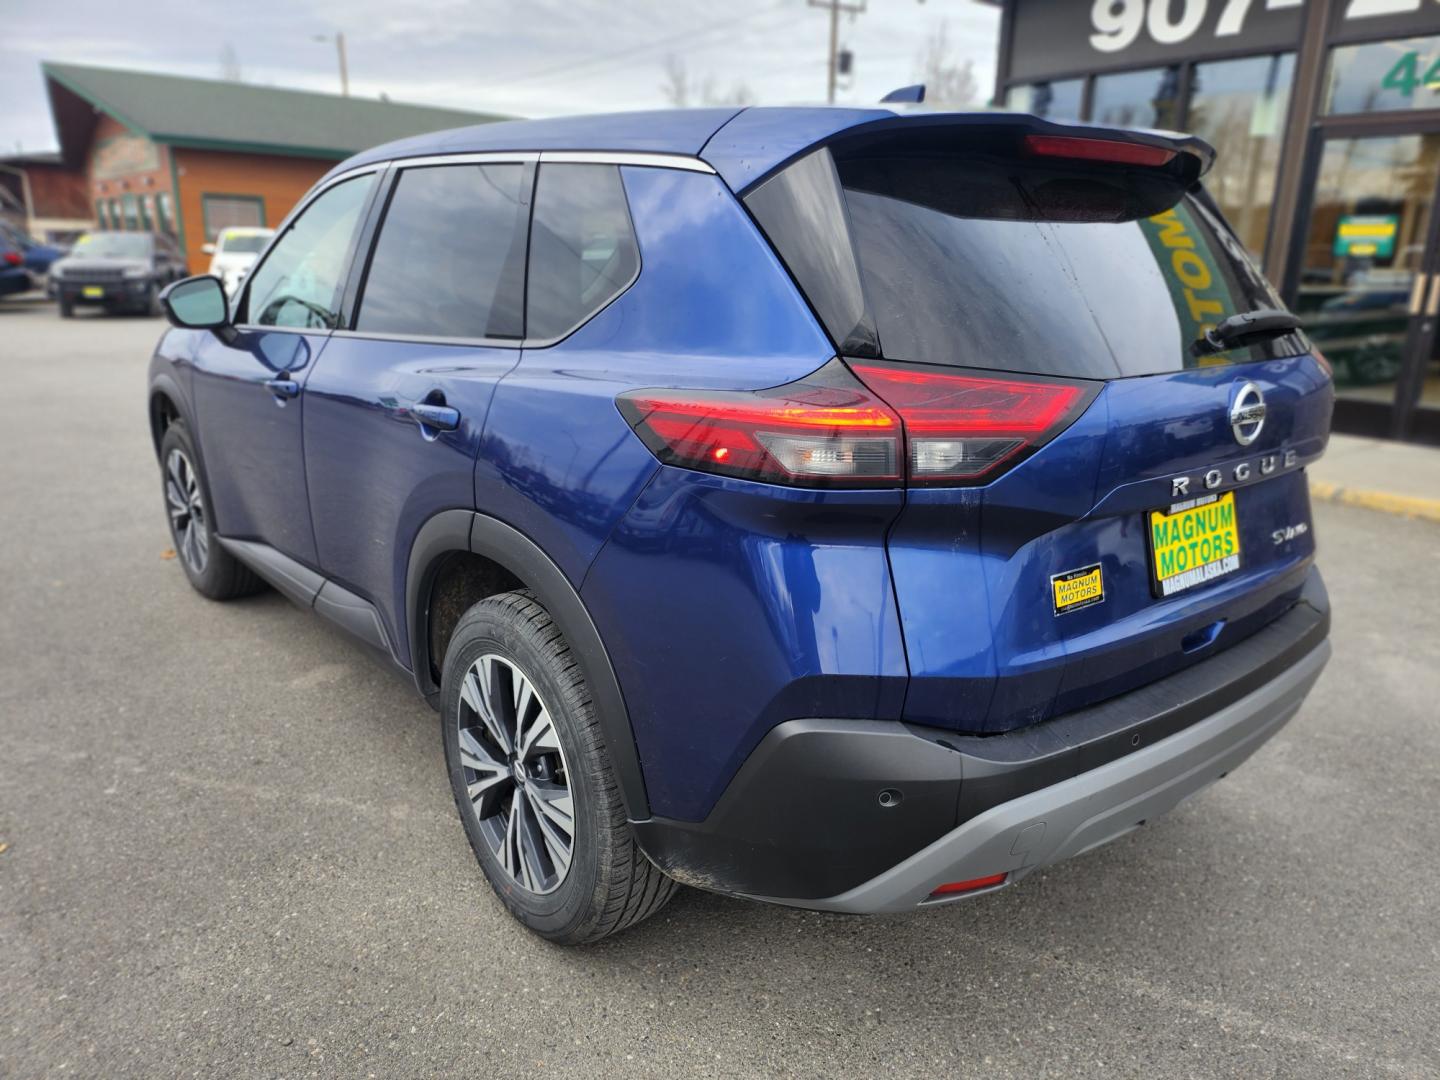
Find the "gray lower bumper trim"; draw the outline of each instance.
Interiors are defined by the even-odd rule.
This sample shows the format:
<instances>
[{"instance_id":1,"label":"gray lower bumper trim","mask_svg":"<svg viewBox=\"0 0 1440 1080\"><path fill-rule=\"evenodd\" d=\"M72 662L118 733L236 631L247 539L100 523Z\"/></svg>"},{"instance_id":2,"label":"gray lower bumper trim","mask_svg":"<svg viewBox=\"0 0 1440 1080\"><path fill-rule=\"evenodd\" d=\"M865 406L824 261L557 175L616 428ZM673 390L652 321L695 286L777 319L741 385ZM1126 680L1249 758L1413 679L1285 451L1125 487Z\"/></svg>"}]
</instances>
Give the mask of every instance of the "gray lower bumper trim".
<instances>
[{"instance_id":1,"label":"gray lower bumper trim","mask_svg":"<svg viewBox=\"0 0 1440 1080\"><path fill-rule=\"evenodd\" d=\"M923 906L938 885L1008 872L1007 885L1035 870L1097 847L1166 812L1238 766L1295 714L1331 655L1328 639L1274 680L1208 718L1147 747L1052 786L996 806L957 827L905 861L845 893L818 901L755 896L768 902L849 913L901 912Z\"/></svg>"}]
</instances>

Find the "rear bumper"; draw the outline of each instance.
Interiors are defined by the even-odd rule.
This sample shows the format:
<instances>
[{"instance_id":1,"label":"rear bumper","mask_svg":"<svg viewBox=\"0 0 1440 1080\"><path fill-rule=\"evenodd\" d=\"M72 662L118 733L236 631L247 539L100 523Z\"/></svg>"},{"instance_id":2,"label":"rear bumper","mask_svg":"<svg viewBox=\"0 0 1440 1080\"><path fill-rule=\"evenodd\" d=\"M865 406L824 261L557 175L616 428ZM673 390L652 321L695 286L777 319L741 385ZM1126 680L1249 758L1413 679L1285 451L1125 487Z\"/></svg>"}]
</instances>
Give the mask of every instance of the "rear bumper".
<instances>
[{"instance_id":1,"label":"rear bumper","mask_svg":"<svg viewBox=\"0 0 1440 1080\"><path fill-rule=\"evenodd\" d=\"M688 884L788 905L853 913L898 912L977 894L931 898L938 885L1006 874L998 889L1044 866L1093 848L1159 816L1240 764L1294 715L1330 657L1328 599L1317 571L1312 571L1299 604L1253 637L1177 675L1088 709L1002 736L973 737L897 723L799 719L780 725L762 741L704 823L654 819L633 823L642 849L668 874Z\"/></svg>"}]
</instances>

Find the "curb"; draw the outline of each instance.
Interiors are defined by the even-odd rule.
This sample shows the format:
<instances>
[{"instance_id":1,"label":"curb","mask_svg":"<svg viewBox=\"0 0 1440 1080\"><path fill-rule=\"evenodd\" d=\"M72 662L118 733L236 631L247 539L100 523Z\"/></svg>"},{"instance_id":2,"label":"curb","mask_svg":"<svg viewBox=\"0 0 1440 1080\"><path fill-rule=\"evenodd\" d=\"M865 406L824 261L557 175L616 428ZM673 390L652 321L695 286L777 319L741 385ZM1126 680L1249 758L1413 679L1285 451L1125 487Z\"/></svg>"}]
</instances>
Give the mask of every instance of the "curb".
<instances>
[{"instance_id":1,"label":"curb","mask_svg":"<svg viewBox=\"0 0 1440 1080\"><path fill-rule=\"evenodd\" d=\"M1329 483L1311 480L1310 487L1312 497L1321 500L1390 514L1440 523L1440 499L1434 499L1383 492L1348 488Z\"/></svg>"}]
</instances>

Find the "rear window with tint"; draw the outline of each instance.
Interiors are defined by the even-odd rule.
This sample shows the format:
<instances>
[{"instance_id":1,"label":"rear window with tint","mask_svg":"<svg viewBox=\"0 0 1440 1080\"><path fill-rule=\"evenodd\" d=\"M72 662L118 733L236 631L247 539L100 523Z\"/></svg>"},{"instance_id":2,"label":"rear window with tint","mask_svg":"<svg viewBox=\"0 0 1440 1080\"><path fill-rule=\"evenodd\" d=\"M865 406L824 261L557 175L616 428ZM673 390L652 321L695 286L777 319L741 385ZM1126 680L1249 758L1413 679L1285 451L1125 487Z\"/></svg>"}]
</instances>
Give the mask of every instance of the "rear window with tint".
<instances>
[{"instance_id":1,"label":"rear window with tint","mask_svg":"<svg viewBox=\"0 0 1440 1080\"><path fill-rule=\"evenodd\" d=\"M1165 372L1196 366L1293 355L1307 348L1296 334L1197 358L1189 347L1208 328L1232 314L1282 305L1228 229L1203 198L1155 189L1113 190L1090 176L1039 176L1024 165L978 155L892 159L836 154L835 161L870 324L885 358L954 366L1101 379ZM753 196L747 202L808 295L825 286L802 275L806 260L787 248ZM838 340L857 335L848 325L828 328ZM826 308L811 296L818 313Z\"/></svg>"},{"instance_id":2,"label":"rear window with tint","mask_svg":"<svg viewBox=\"0 0 1440 1080\"><path fill-rule=\"evenodd\" d=\"M548 341L567 335L629 287L639 272L640 258L618 166L602 164L541 164L534 203L528 285L526 334L529 340Z\"/></svg>"}]
</instances>

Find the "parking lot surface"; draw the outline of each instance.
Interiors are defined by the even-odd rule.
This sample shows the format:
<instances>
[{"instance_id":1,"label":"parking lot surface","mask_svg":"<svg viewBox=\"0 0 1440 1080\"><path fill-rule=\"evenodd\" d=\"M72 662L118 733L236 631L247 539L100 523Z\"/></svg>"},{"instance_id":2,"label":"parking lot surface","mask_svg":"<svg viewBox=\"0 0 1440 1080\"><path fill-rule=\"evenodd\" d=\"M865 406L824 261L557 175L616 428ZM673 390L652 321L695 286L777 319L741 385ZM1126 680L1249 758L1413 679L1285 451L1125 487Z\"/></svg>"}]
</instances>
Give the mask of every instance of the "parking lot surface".
<instances>
[{"instance_id":1,"label":"parking lot surface","mask_svg":"<svg viewBox=\"0 0 1440 1080\"><path fill-rule=\"evenodd\" d=\"M685 889L655 920L597 946L565 951L525 934L491 894L468 848L447 789L436 717L408 686L333 628L272 593L222 606L195 595L172 558L144 411L144 372L159 320L85 315L61 322L49 304L0 302L0 375L8 389L0 440L0 1058L0 1076L627 1075L1290 1077L1440 1075L1440 914L1435 813L1440 776L1440 526L1336 505L1315 508L1322 562L1335 604L1334 659L1301 715L1237 773L1143 830L996 894L910 917L872 920L781 910Z\"/></svg>"}]
</instances>

